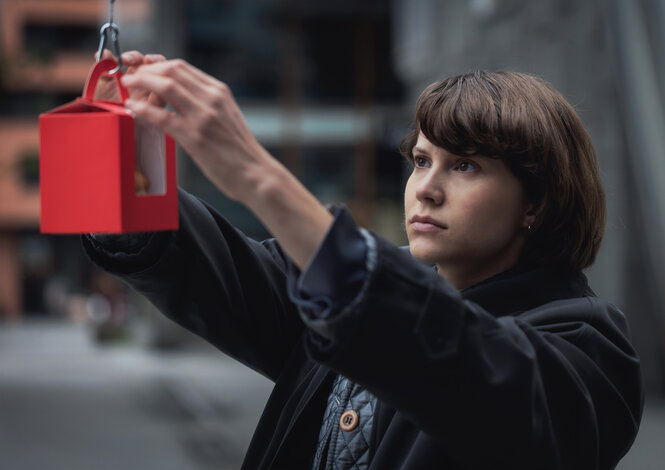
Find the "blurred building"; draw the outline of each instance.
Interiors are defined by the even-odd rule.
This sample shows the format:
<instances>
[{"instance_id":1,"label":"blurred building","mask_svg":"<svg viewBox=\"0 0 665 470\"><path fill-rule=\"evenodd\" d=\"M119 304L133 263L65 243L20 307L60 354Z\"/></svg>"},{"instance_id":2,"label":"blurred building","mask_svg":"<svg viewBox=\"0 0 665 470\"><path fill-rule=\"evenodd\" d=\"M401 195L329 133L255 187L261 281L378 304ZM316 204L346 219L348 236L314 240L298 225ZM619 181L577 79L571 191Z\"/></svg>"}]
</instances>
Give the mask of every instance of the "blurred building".
<instances>
[{"instance_id":1,"label":"blurred building","mask_svg":"<svg viewBox=\"0 0 665 470\"><path fill-rule=\"evenodd\" d=\"M0 153L0 315L17 319L24 311L43 312L45 308L43 294L47 280L59 272L70 279L73 289L83 285L85 267L81 265L81 255L73 255L72 249L76 242L72 237L43 237L38 235L39 221L39 134L37 117L39 113L68 101L80 94L99 40L98 30L108 11L108 4L100 0L1 0L0 5L0 138L3 142ZM134 22L143 23L150 13L151 3L143 0L134 0L125 7L127 16Z\"/></svg>"},{"instance_id":2,"label":"blurred building","mask_svg":"<svg viewBox=\"0 0 665 470\"><path fill-rule=\"evenodd\" d=\"M119 25L121 49L163 53L168 57L182 57L231 86L250 126L261 142L302 180L321 200L347 203L361 224L376 227L399 243L403 241L401 214L402 161L395 148L406 122L400 112L402 87L396 76L390 52L392 26L388 1L299 2L295 0L218 1L206 0L116 0L114 21ZM39 236L38 114L75 98L81 91L99 41L99 26L108 20L108 0L0 0L0 77L0 136L4 137L0 158L5 169L0 177L0 262L0 312L13 318L25 312L43 312L53 308L44 296L56 278L56 289L85 293L94 277L75 236ZM179 155L179 184L213 204L252 237L261 238L269 234L247 210L224 197L208 182L185 155Z\"/></svg>"},{"instance_id":3,"label":"blurred building","mask_svg":"<svg viewBox=\"0 0 665 470\"><path fill-rule=\"evenodd\" d=\"M401 226L401 202L403 165L395 147L407 122L401 112L403 88L395 73L391 52L392 30L389 2L378 0L366 1L308 2L293 0L259 0L251 2L202 0L194 2L180 2L183 14L176 16L175 21L187 20L171 28L180 31L183 39L179 51L195 65L229 84L241 106L251 129L268 149L300 178L311 191L324 202L339 201L348 204L360 224L384 228L388 236L396 241L403 241ZM260 238L268 234L243 208L229 202L208 184L186 159L181 166L181 181L241 224L250 235Z\"/></svg>"},{"instance_id":4,"label":"blurred building","mask_svg":"<svg viewBox=\"0 0 665 470\"><path fill-rule=\"evenodd\" d=\"M659 247L665 239L665 161L660 154L665 145L664 89L665 61L657 52L665 45L665 5L659 0L577 2L572 0L391 0L312 2L297 0L115 0L122 50L136 49L183 58L230 85L253 131L274 156L286 164L323 202L340 201L348 204L359 223L371 227L399 244L405 242L401 228L404 166L395 148L409 124L416 97L427 84L442 77L480 68L517 70L542 76L565 94L580 112L598 151L608 199L609 221L605 242L590 278L598 294L618 304L626 313L643 362L648 388L663 391L665 372L665 299L662 295L665 275ZM98 43L99 26L108 20L107 0L0 0L0 175L0 314L13 317L25 311L48 311L43 292L52 279L63 279L68 291L89 289L90 267L80 249L77 237L38 235L38 114L79 96ZM248 211L224 197L210 185L185 155L179 155L179 184L217 207L248 234L258 239L268 234Z\"/></svg>"}]
</instances>

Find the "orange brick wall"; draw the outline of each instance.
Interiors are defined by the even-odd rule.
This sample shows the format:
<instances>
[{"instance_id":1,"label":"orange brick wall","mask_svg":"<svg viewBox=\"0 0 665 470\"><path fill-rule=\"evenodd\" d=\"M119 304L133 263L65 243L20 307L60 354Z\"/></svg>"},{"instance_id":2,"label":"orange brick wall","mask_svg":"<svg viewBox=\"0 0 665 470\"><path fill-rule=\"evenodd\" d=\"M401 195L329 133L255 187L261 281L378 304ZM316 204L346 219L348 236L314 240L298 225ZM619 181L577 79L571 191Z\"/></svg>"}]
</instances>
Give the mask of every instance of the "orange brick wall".
<instances>
[{"instance_id":1,"label":"orange brick wall","mask_svg":"<svg viewBox=\"0 0 665 470\"><path fill-rule=\"evenodd\" d=\"M28 187L23 184L19 170L20 157L27 151L38 151L39 145L39 137L37 121L26 121L20 122L0 120L0 228L18 228L37 227L39 222L39 190L35 187Z\"/></svg>"},{"instance_id":2,"label":"orange brick wall","mask_svg":"<svg viewBox=\"0 0 665 470\"><path fill-rule=\"evenodd\" d=\"M35 90L79 93L92 62L98 44L91 45L89 54L58 53L47 63L39 62L25 53L23 32L26 22L37 21L43 24L70 25L91 25L97 27L108 20L108 0L1 0L0 5L0 51L7 65L6 75L4 78L5 86L12 90L23 91ZM151 13L151 2L147 0L126 0L122 2L116 2L116 21L122 28L122 22L125 18L132 23L145 22Z\"/></svg>"},{"instance_id":3,"label":"orange brick wall","mask_svg":"<svg viewBox=\"0 0 665 470\"><path fill-rule=\"evenodd\" d=\"M0 0L0 62L3 75L0 80L6 93L18 92L63 93L80 94L89 70L93 62L98 43L90 44L89 53L57 53L47 61L34 59L24 48L26 23L34 23L70 26L90 25L98 29L108 20L108 0ZM38 187L24 185L20 169L20 159L26 153L37 153L39 148L38 115L31 118L17 119L11 116L0 116L0 315L9 318L18 318L22 309L22 267L18 250L19 230L34 229L39 227L40 199ZM128 23L145 23L151 14L153 4L159 4L159 0L122 0L115 3L115 21L121 27Z\"/></svg>"}]
</instances>

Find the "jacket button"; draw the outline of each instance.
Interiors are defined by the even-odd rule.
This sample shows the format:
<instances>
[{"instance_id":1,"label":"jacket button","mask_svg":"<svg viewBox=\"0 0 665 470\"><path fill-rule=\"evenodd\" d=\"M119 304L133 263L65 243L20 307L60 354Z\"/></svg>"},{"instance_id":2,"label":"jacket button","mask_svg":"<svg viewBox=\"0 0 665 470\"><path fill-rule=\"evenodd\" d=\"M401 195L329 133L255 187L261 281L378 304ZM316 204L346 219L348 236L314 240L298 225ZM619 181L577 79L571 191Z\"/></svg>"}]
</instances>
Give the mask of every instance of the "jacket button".
<instances>
[{"instance_id":1,"label":"jacket button","mask_svg":"<svg viewBox=\"0 0 665 470\"><path fill-rule=\"evenodd\" d=\"M340 426L343 431L350 431L356 428L359 422L359 418L357 413L353 410L347 410L342 414L339 422Z\"/></svg>"}]
</instances>

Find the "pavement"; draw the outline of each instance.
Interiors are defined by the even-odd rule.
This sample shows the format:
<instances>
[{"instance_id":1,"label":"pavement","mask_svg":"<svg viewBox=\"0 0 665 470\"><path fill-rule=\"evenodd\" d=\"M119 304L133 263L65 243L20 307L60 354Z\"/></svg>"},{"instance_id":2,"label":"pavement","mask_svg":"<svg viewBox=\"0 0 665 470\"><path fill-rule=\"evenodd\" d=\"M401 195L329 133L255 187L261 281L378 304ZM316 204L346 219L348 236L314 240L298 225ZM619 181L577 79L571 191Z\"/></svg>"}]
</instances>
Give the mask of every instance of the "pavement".
<instances>
[{"instance_id":1,"label":"pavement","mask_svg":"<svg viewBox=\"0 0 665 470\"><path fill-rule=\"evenodd\" d=\"M169 352L159 352L137 342L103 346L95 341L90 325L73 323L62 320L40 320L0 325L0 470L223 470L239 468L253 431L272 386L268 380L210 347L199 345ZM619 465L618 470L665 470L665 398L649 396L640 432L632 449Z\"/></svg>"},{"instance_id":2,"label":"pavement","mask_svg":"<svg viewBox=\"0 0 665 470\"><path fill-rule=\"evenodd\" d=\"M107 470L129 469L152 470L222 470L239 468L253 431L272 386L268 380L213 349L200 346L169 352L156 352L136 343L102 346L95 342L89 325L55 321L39 321L0 326L0 470Z\"/></svg>"}]
</instances>

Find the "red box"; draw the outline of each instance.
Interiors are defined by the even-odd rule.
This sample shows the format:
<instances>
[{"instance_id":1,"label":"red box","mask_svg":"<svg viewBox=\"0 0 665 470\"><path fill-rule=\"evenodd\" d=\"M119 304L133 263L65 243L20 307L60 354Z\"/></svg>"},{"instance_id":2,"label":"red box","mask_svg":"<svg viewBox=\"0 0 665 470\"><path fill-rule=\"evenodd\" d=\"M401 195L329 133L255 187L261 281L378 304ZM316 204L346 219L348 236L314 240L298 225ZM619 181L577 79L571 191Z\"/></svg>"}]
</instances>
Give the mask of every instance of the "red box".
<instances>
[{"instance_id":1,"label":"red box","mask_svg":"<svg viewBox=\"0 0 665 470\"><path fill-rule=\"evenodd\" d=\"M178 228L178 218L175 143L171 137L158 131L146 123L136 121L131 113L120 103L93 99L100 75L117 67L115 60L105 59L95 65L86 84L83 97L40 115L39 121L40 133L41 233L122 233L142 231L174 230ZM136 172L140 169L146 172L147 167L151 189L141 194L135 186L144 180ZM123 102L129 95L120 82L121 71L114 74Z\"/></svg>"}]
</instances>

